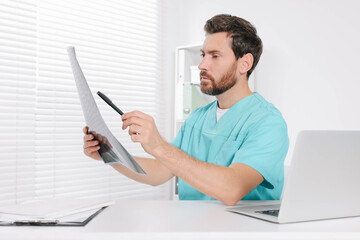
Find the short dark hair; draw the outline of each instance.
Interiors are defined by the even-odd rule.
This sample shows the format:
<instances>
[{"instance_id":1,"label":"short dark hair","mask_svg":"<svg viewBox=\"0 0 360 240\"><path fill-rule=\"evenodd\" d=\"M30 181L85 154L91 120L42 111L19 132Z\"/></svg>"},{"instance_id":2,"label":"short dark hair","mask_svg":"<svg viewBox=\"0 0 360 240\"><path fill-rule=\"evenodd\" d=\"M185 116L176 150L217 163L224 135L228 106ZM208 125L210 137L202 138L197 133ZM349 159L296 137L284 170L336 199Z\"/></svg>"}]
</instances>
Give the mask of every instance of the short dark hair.
<instances>
[{"instance_id":1,"label":"short dark hair","mask_svg":"<svg viewBox=\"0 0 360 240\"><path fill-rule=\"evenodd\" d=\"M227 32L232 39L232 49L235 55L236 60L244 56L244 54L251 53L254 59L252 68L247 72L247 79L255 68L259 60L262 53L263 46L261 40L257 34L257 30L251 23L244 19L234 16L227 14L221 14L215 16L208 20L204 26L204 29L207 34L211 34L221 32Z\"/></svg>"}]
</instances>

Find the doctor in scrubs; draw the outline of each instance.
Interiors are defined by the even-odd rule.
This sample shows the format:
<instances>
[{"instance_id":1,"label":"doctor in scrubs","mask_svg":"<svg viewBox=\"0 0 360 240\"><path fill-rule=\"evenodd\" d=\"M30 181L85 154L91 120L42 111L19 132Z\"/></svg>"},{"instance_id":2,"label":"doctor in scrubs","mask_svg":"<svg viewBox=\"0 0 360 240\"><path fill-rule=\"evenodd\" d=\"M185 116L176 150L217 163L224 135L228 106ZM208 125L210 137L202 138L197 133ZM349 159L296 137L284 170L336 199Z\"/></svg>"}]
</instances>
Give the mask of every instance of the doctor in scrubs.
<instances>
[{"instance_id":1,"label":"doctor in scrubs","mask_svg":"<svg viewBox=\"0 0 360 240\"><path fill-rule=\"evenodd\" d=\"M122 117L123 129L129 129L129 134L133 142L139 142L147 153L155 158L133 157L149 175L137 175L119 163L110 165L124 175L139 182L155 186L166 182L175 176L179 177L178 191L180 200L204 200L217 199L228 205L234 205L240 200L279 200L282 191L284 179L284 160L288 151L289 141L287 133L287 125L278 109L262 97L259 93L251 91L248 86L248 79L258 62L262 52L262 41L257 35L256 29L247 21L238 17L224 14L213 17L207 21L204 27L206 35L201 52L203 59L199 65L201 80L201 89L203 93L216 96L217 100L203 107L196 109L184 123L176 137L171 143L166 142L160 135L152 117L142 112L136 111L125 113ZM84 127L84 152L87 156L100 160L98 143Z\"/></svg>"}]
</instances>

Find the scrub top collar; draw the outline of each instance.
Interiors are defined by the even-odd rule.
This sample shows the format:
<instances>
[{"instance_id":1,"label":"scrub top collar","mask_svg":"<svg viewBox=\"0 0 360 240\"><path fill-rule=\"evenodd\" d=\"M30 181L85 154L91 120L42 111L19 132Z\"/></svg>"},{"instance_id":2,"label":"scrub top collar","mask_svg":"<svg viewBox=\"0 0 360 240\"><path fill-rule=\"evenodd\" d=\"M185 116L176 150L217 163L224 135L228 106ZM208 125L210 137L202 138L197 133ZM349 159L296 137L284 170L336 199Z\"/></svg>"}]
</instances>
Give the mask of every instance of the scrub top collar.
<instances>
[{"instance_id":1,"label":"scrub top collar","mask_svg":"<svg viewBox=\"0 0 360 240\"><path fill-rule=\"evenodd\" d=\"M236 115L242 112L247 111L251 108L251 102L254 97L258 98L259 94L256 92L240 100L236 103L230 108L229 108L227 112L225 112L223 116L217 122L216 113L218 105L218 100L215 101L210 110L211 116L209 119L211 121L210 124L212 126L216 129L217 128L222 129L225 123L225 125L229 125L231 121L235 121L238 119Z\"/></svg>"}]
</instances>

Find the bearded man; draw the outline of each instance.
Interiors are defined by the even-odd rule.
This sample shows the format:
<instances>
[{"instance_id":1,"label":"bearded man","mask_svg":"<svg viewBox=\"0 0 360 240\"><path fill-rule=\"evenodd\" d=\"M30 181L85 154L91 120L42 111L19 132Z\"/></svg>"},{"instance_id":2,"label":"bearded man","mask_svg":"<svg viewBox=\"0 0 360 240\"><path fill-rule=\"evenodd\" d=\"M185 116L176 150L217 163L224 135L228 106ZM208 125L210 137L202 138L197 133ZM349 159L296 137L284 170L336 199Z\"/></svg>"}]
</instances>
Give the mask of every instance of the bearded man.
<instances>
[{"instance_id":1,"label":"bearded man","mask_svg":"<svg viewBox=\"0 0 360 240\"><path fill-rule=\"evenodd\" d=\"M279 200L281 195L284 181L284 162L289 146L289 139L287 133L287 126L280 112L257 92L253 93L248 87L248 79L255 68L262 53L262 42L252 24L241 18L225 14L221 14L213 17L206 22L204 28L206 35L201 52L203 59L199 65L201 81L201 89L203 93L216 96L217 100L203 107L196 109L184 123L176 137L171 143L167 143L160 135L152 117L144 113L137 111L122 114L123 129L129 128L129 134L133 142L139 142L147 153L155 158L146 158L134 157L139 164L147 172L146 176L136 174L119 163L110 165L122 174L139 182L155 186L166 182L175 176L179 177L178 190L180 200L204 200L217 199L228 205L234 205L240 200ZM87 156L100 160L98 141L94 140L87 127L84 127L84 151Z\"/></svg>"}]
</instances>

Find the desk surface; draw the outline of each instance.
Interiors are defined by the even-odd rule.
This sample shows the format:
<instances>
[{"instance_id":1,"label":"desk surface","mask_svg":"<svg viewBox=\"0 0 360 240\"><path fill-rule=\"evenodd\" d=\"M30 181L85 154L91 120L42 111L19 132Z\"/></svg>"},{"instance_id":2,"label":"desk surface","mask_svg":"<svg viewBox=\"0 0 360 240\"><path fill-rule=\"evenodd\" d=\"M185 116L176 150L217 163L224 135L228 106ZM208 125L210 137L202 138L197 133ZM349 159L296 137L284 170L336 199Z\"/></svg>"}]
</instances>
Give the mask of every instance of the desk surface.
<instances>
[{"instance_id":1,"label":"desk surface","mask_svg":"<svg viewBox=\"0 0 360 240\"><path fill-rule=\"evenodd\" d=\"M227 206L217 201L188 201L154 200L118 200L115 205L109 207L96 217L84 227L35 227L24 226L0 227L0 236L8 236L21 234L23 237L28 233L41 235L48 234L55 235L59 234L115 232L219 232L335 232L355 232L360 233L360 217L338 219L288 224L277 224L264 221L234 213L225 211ZM255 201L242 201L238 204L259 204Z\"/></svg>"}]
</instances>

